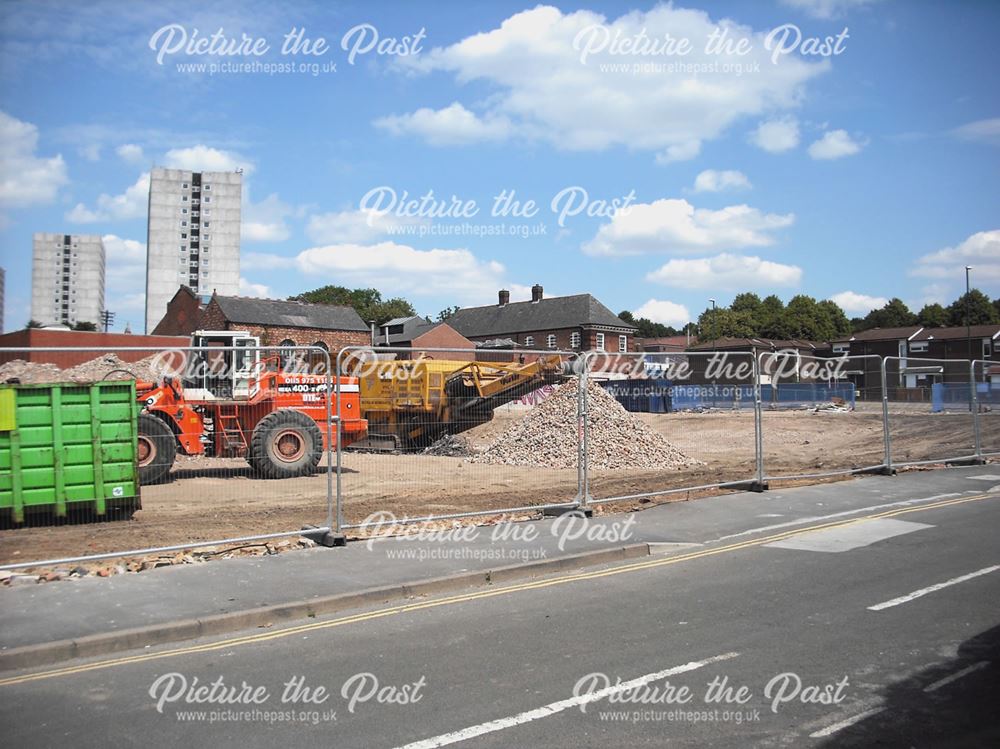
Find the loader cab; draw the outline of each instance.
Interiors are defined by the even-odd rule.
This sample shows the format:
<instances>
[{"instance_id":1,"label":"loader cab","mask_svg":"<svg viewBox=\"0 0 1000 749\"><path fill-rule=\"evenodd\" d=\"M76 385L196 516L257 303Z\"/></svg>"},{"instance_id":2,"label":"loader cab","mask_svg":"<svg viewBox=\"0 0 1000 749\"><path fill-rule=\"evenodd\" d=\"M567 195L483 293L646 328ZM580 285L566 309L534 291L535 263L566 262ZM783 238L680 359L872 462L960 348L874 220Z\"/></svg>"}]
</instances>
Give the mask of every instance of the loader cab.
<instances>
[{"instance_id":1,"label":"loader cab","mask_svg":"<svg viewBox=\"0 0 1000 749\"><path fill-rule=\"evenodd\" d=\"M255 373L259 373L259 339L244 331L196 331L192 338L192 346L204 348L193 352L192 357L196 366L189 369L192 376L183 383L190 396L204 400L244 400L252 396L259 387L253 380Z\"/></svg>"}]
</instances>

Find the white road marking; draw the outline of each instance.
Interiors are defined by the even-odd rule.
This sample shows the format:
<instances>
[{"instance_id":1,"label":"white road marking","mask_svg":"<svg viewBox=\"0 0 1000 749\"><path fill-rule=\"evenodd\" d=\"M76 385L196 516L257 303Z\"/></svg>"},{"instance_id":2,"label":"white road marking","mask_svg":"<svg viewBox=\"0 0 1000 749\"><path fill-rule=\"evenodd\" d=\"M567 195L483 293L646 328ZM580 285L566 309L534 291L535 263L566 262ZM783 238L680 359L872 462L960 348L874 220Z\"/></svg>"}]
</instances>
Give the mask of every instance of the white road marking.
<instances>
[{"instance_id":1,"label":"white road marking","mask_svg":"<svg viewBox=\"0 0 1000 749\"><path fill-rule=\"evenodd\" d=\"M813 733L808 737L813 738L820 738L828 736L872 716L882 712L887 708L883 707L876 707L842 720Z\"/></svg>"},{"instance_id":2,"label":"white road marking","mask_svg":"<svg viewBox=\"0 0 1000 749\"><path fill-rule=\"evenodd\" d=\"M698 669L704 666L737 657L738 653L730 652L699 661L695 661L614 685L591 693L551 703L547 705L512 716L487 722L449 733L407 744L399 749L432 749L452 744L550 716L571 708L598 701L614 694L636 688L657 680Z\"/></svg>"},{"instance_id":3,"label":"white road marking","mask_svg":"<svg viewBox=\"0 0 1000 749\"><path fill-rule=\"evenodd\" d=\"M961 497L962 493L957 492L937 495L929 497L906 500L870 506L819 516L812 516L786 522L759 527L720 537L715 541L723 541L744 536L791 527L798 525L819 521L834 519L864 513L869 511L916 505L950 498Z\"/></svg>"},{"instance_id":4,"label":"white road marking","mask_svg":"<svg viewBox=\"0 0 1000 749\"><path fill-rule=\"evenodd\" d=\"M807 531L765 545L765 547L829 553L839 553L871 545L886 539L933 527L927 524L884 518L878 518L826 529L814 531Z\"/></svg>"},{"instance_id":5,"label":"white road marking","mask_svg":"<svg viewBox=\"0 0 1000 749\"><path fill-rule=\"evenodd\" d=\"M981 661L957 672L941 679L925 687L923 691L927 693L933 692L939 689L989 665L990 661Z\"/></svg>"},{"instance_id":6,"label":"white road marking","mask_svg":"<svg viewBox=\"0 0 1000 749\"><path fill-rule=\"evenodd\" d=\"M1000 564L989 567L924 588L894 599L868 607L869 610L875 611L879 611L905 603L942 589L995 571L1000 569Z\"/></svg>"},{"instance_id":7,"label":"white road marking","mask_svg":"<svg viewBox=\"0 0 1000 749\"><path fill-rule=\"evenodd\" d=\"M966 479L974 480L989 481L1000 481L1000 475L994 474L983 474L981 475L969 476L965 476Z\"/></svg>"}]
</instances>

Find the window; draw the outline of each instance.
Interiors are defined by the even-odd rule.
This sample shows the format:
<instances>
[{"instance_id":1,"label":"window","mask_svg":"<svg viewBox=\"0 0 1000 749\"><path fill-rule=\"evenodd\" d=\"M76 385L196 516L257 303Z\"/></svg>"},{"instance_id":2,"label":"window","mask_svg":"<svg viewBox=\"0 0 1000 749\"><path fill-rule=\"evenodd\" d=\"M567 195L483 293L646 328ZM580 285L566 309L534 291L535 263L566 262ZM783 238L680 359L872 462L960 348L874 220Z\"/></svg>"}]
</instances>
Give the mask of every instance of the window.
<instances>
[{"instance_id":1,"label":"window","mask_svg":"<svg viewBox=\"0 0 1000 749\"><path fill-rule=\"evenodd\" d=\"M850 348L849 344L835 344L833 347L833 353L840 355L844 355L848 354Z\"/></svg>"},{"instance_id":2,"label":"window","mask_svg":"<svg viewBox=\"0 0 1000 749\"><path fill-rule=\"evenodd\" d=\"M627 335L620 335L618 342L618 349L619 353L624 353L628 351L627 342Z\"/></svg>"},{"instance_id":3,"label":"window","mask_svg":"<svg viewBox=\"0 0 1000 749\"><path fill-rule=\"evenodd\" d=\"M570 347L573 349L579 349L581 344L581 334L578 332L572 332L570 338Z\"/></svg>"},{"instance_id":4,"label":"window","mask_svg":"<svg viewBox=\"0 0 1000 749\"><path fill-rule=\"evenodd\" d=\"M183 195L182 198L182 202L186 202L188 201L188 197L187 195Z\"/></svg>"},{"instance_id":5,"label":"window","mask_svg":"<svg viewBox=\"0 0 1000 749\"><path fill-rule=\"evenodd\" d=\"M211 185L209 184L205 184L204 186L203 184L203 189L207 191L211 189Z\"/></svg>"},{"instance_id":6,"label":"window","mask_svg":"<svg viewBox=\"0 0 1000 749\"><path fill-rule=\"evenodd\" d=\"M187 227L188 226L188 222L186 220L182 220L181 222L181 226L183 227Z\"/></svg>"},{"instance_id":7,"label":"window","mask_svg":"<svg viewBox=\"0 0 1000 749\"><path fill-rule=\"evenodd\" d=\"M910 345L910 353L918 353L927 352L928 348L928 344L925 340L921 342L912 342Z\"/></svg>"},{"instance_id":8,"label":"window","mask_svg":"<svg viewBox=\"0 0 1000 749\"><path fill-rule=\"evenodd\" d=\"M546 343L548 348L552 349L556 348L556 337L554 334L550 334L547 336Z\"/></svg>"},{"instance_id":9,"label":"window","mask_svg":"<svg viewBox=\"0 0 1000 749\"><path fill-rule=\"evenodd\" d=\"M984 359L989 358L992 354L992 347L990 339L984 339L982 342L982 350Z\"/></svg>"},{"instance_id":10,"label":"window","mask_svg":"<svg viewBox=\"0 0 1000 749\"><path fill-rule=\"evenodd\" d=\"M182 252L186 251L187 247L187 246L183 244L181 245L180 246L180 251Z\"/></svg>"},{"instance_id":11,"label":"window","mask_svg":"<svg viewBox=\"0 0 1000 749\"><path fill-rule=\"evenodd\" d=\"M534 346L534 340L533 336L525 336L524 343L525 347L526 347L530 348Z\"/></svg>"},{"instance_id":12,"label":"window","mask_svg":"<svg viewBox=\"0 0 1000 749\"><path fill-rule=\"evenodd\" d=\"M182 232L180 235L180 238L183 239L187 239L188 237L187 233L186 232Z\"/></svg>"},{"instance_id":13,"label":"window","mask_svg":"<svg viewBox=\"0 0 1000 749\"><path fill-rule=\"evenodd\" d=\"M210 222L209 221L205 221L204 223L203 221L203 226L207 228L210 226Z\"/></svg>"},{"instance_id":14,"label":"window","mask_svg":"<svg viewBox=\"0 0 1000 749\"><path fill-rule=\"evenodd\" d=\"M185 183L182 184L182 189L188 189L189 185L189 184L185 182Z\"/></svg>"},{"instance_id":15,"label":"window","mask_svg":"<svg viewBox=\"0 0 1000 749\"><path fill-rule=\"evenodd\" d=\"M210 239L210 235L207 233L206 233L202 235L202 239L206 240L206 241Z\"/></svg>"},{"instance_id":16,"label":"window","mask_svg":"<svg viewBox=\"0 0 1000 749\"><path fill-rule=\"evenodd\" d=\"M182 208L182 214L186 214L188 213L188 209L186 208Z\"/></svg>"},{"instance_id":17,"label":"window","mask_svg":"<svg viewBox=\"0 0 1000 749\"><path fill-rule=\"evenodd\" d=\"M598 351L605 351L605 337L604 333L597 333L595 336L595 349Z\"/></svg>"},{"instance_id":18,"label":"window","mask_svg":"<svg viewBox=\"0 0 1000 749\"><path fill-rule=\"evenodd\" d=\"M210 196L206 196L203 201L207 203L211 201L211 197Z\"/></svg>"}]
</instances>

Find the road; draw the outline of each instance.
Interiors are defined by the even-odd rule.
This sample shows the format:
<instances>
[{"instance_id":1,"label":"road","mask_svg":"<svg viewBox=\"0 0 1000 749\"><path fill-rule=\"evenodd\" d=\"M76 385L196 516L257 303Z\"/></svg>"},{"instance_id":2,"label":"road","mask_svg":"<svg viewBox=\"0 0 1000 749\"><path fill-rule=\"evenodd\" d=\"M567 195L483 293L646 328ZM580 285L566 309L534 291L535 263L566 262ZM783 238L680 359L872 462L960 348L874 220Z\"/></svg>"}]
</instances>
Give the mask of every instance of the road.
<instances>
[{"instance_id":1,"label":"road","mask_svg":"<svg viewBox=\"0 0 1000 749\"><path fill-rule=\"evenodd\" d=\"M951 496L747 532L701 544L663 545L654 556L625 564L358 612L281 629L265 628L230 637L42 670L0 675L0 721L8 746L269 746L300 741L340 747L839 746L1000 746L1000 724L994 704L1000 680L1000 492L992 492L988 466L981 481L965 470L947 479ZM858 481L829 488L831 492L857 492Z\"/></svg>"}]
</instances>

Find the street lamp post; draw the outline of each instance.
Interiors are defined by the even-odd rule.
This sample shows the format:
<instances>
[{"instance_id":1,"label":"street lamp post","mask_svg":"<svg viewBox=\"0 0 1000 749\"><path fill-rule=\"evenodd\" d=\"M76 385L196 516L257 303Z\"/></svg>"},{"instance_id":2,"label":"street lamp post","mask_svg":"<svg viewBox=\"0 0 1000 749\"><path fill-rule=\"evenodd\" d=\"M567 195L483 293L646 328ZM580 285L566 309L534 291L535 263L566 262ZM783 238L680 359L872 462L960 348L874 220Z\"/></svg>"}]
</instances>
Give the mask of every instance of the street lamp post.
<instances>
[{"instance_id":1,"label":"street lamp post","mask_svg":"<svg viewBox=\"0 0 1000 749\"><path fill-rule=\"evenodd\" d=\"M711 340L714 341L716 337L715 335L716 329L715 327L716 323L716 301L714 298L710 298L709 300L712 306L711 324L712 330Z\"/></svg>"},{"instance_id":2,"label":"street lamp post","mask_svg":"<svg viewBox=\"0 0 1000 749\"><path fill-rule=\"evenodd\" d=\"M966 282L966 291L964 308L967 337L967 355L970 362L971 373L974 373L974 368L971 363L972 359L971 332L971 322L969 313L970 295L970 273L972 266L965 266ZM973 399L970 388L969 403L969 411L973 412Z\"/></svg>"}]
</instances>

